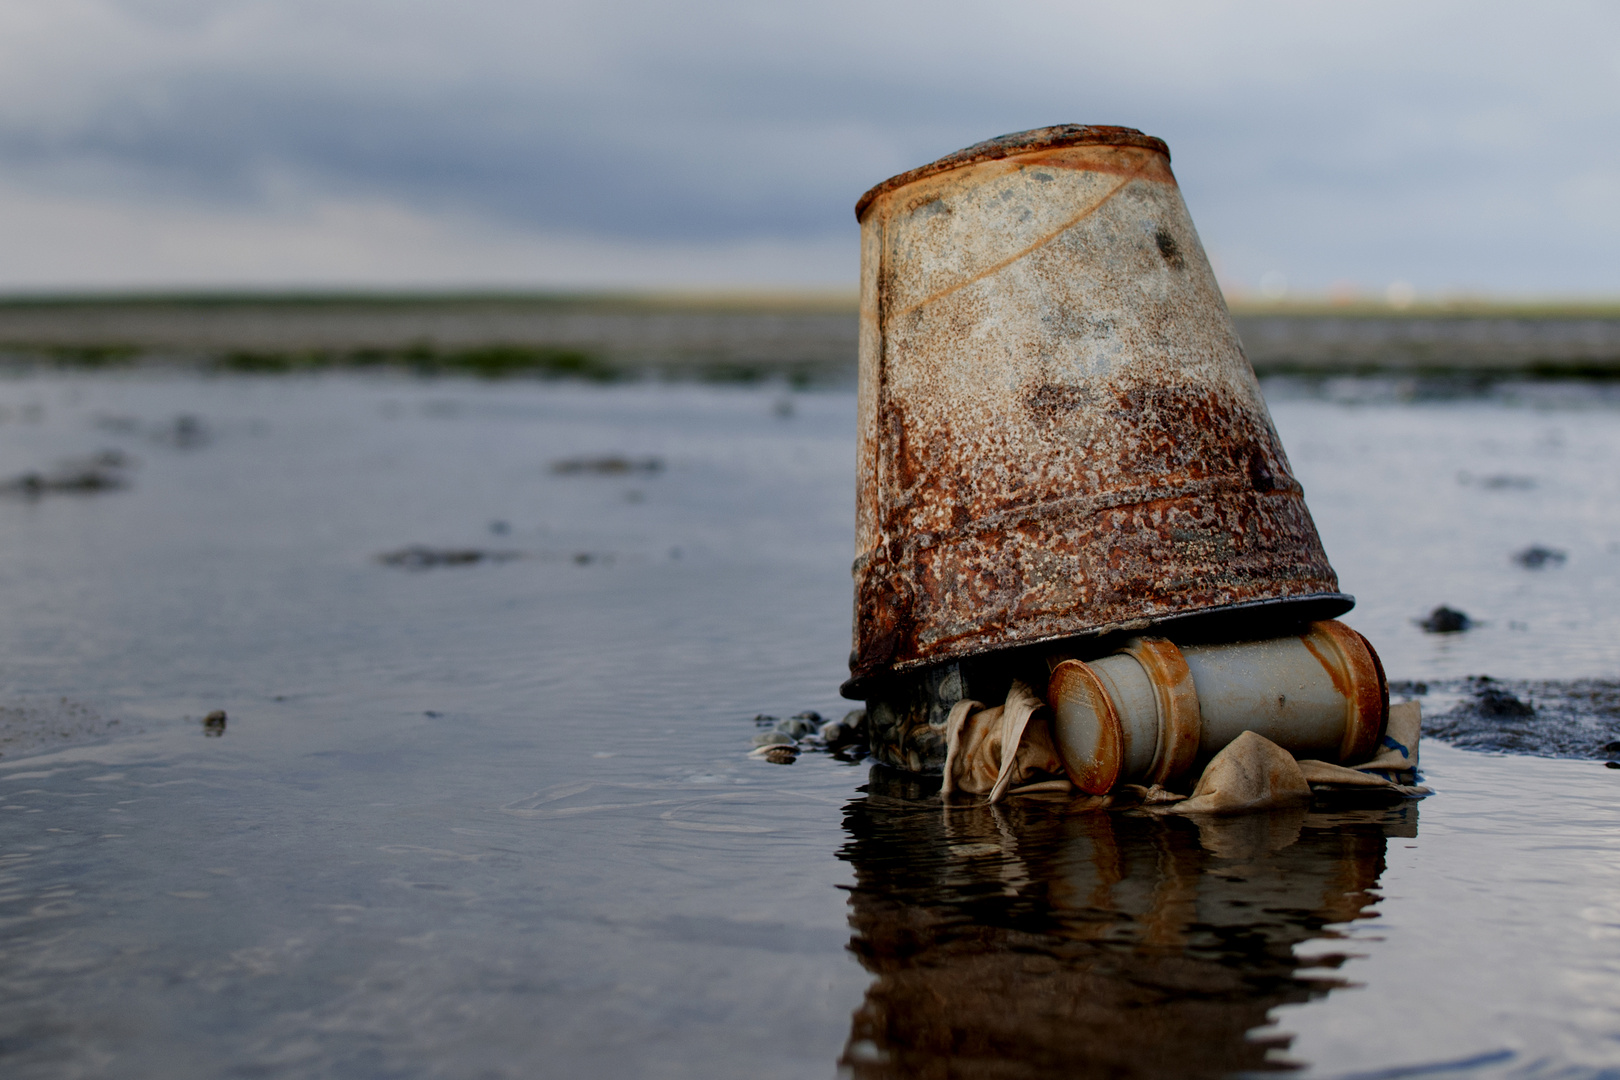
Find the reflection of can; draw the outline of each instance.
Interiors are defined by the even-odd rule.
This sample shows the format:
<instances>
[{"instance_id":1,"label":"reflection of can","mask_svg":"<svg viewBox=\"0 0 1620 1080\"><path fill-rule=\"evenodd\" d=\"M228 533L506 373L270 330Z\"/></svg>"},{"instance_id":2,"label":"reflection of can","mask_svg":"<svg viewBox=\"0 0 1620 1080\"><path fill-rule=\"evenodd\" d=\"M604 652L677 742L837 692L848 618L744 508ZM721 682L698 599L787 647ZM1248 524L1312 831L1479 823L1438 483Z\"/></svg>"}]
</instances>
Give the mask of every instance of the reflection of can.
<instances>
[{"instance_id":1,"label":"reflection of can","mask_svg":"<svg viewBox=\"0 0 1620 1080\"><path fill-rule=\"evenodd\" d=\"M994 139L885 182L859 200L862 250L855 643L846 695L866 698L874 677L1016 647L1128 629L1161 628L1192 615L1286 621L1327 618L1348 610L1288 464L1169 166L1165 143L1128 128L1062 126Z\"/></svg>"}]
</instances>

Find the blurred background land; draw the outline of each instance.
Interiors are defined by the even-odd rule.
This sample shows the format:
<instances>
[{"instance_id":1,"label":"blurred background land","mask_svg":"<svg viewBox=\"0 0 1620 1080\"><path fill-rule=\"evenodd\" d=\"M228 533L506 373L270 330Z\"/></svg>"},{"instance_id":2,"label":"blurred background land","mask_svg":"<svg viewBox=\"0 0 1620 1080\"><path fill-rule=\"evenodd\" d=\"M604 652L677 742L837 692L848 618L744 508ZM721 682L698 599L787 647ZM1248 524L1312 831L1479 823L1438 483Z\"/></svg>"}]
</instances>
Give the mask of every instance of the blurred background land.
<instances>
[{"instance_id":1,"label":"blurred background land","mask_svg":"<svg viewBox=\"0 0 1620 1080\"><path fill-rule=\"evenodd\" d=\"M857 304L853 293L826 290L770 293L442 293L78 295L0 298L0 362L12 367L178 366L250 373L285 373L373 367L434 374L527 375L608 381L644 376L738 382L777 377L798 384L844 382L854 377L857 342ZM1248 356L1260 375L1379 374L1476 378L1620 378L1620 302L1496 302L1473 300L1415 303L1398 309L1386 303L1325 301L1233 302L1233 314Z\"/></svg>"}]
</instances>

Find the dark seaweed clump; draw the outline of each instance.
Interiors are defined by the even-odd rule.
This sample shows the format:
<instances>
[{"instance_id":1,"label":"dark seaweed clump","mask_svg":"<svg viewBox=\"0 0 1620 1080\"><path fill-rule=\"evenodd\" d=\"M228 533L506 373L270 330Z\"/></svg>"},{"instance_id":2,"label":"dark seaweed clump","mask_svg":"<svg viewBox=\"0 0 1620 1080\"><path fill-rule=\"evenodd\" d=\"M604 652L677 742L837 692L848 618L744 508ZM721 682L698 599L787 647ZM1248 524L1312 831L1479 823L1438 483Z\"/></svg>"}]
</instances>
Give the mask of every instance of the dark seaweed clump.
<instances>
[{"instance_id":1,"label":"dark seaweed clump","mask_svg":"<svg viewBox=\"0 0 1620 1080\"><path fill-rule=\"evenodd\" d=\"M1408 692L1420 696L1435 691L1463 694L1461 701L1447 710L1423 716L1423 735L1463 748L1554 757L1600 758L1612 755L1620 737L1620 680L1577 680L1565 682L1492 679L1481 676L1447 683L1392 685L1392 692Z\"/></svg>"},{"instance_id":2,"label":"dark seaweed clump","mask_svg":"<svg viewBox=\"0 0 1620 1080\"><path fill-rule=\"evenodd\" d=\"M404 369L423 375L466 375L494 379L524 376L602 382L617 381L625 372L592 353L575 348L513 344L494 344L463 348L443 348L425 343L399 349L367 348L348 350L235 350L217 357L212 366L221 371L254 374L283 374L343 369L388 368Z\"/></svg>"}]
</instances>

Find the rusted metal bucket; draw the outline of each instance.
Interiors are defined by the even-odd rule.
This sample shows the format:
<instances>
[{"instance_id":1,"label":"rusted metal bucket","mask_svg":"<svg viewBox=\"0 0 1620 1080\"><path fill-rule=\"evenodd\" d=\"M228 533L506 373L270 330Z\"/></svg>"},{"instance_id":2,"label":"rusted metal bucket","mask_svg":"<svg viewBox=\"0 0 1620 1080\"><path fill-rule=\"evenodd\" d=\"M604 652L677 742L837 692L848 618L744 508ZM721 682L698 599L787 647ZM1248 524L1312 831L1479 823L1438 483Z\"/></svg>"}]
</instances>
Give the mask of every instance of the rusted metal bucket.
<instances>
[{"instance_id":1,"label":"rusted metal bucket","mask_svg":"<svg viewBox=\"0 0 1620 1080\"><path fill-rule=\"evenodd\" d=\"M943 664L1020 648L1123 631L1167 633L1194 620L1264 628L1336 616L1354 604L1337 585L1173 176L1165 143L1131 128L1067 126L1023 132L988 141L879 184L857 203L862 239L855 641L846 696L872 699L918 682Z\"/></svg>"}]
</instances>

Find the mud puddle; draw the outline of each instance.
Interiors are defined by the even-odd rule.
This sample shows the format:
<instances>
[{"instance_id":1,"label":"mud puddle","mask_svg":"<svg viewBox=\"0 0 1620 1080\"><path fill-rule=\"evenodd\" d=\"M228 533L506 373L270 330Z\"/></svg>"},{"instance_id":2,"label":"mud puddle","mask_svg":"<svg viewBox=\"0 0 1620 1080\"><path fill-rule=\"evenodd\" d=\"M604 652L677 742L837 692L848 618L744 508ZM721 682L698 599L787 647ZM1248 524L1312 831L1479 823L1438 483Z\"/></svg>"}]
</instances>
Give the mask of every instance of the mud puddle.
<instances>
[{"instance_id":1,"label":"mud puddle","mask_svg":"<svg viewBox=\"0 0 1620 1080\"><path fill-rule=\"evenodd\" d=\"M466 384L391 377L191 378L137 374L35 377L0 383L0 409L39 408L30 424L0 424L0 476L109 446L139 459L138 482L111 498L0 499L0 711L66 698L130 734L80 729L58 747L0 756L0 1066L8 1077L436 1076L1188 1076L1302 1067L1317 1074L1596 1076L1620 1067L1619 773L1604 768L1619 616L1604 600L1620 582L1620 428L1609 406L1530 407L1505 401L1278 401L1274 414L1344 587L1362 601L1350 618L1437 719L1466 706L1530 733L1516 751L1579 743L1581 761L1424 744L1429 800L1388 810L1314 809L1223 824L1064 813L1046 802L946 813L927 783L872 770L841 738L784 766L747 753L755 735L821 741L850 709L835 696L848 647L853 395L760 388ZM413 546L432 552L613 552L585 568L565 557L484 559L413 574L375 559ZM152 435L179 414L197 417L211 438L193 449ZM1417 624L1442 604L1469 615L1469 629L1431 634ZM1513 557L1535 545L1566 554L1532 569ZM138 418L124 435L97 420L105 416Z\"/></svg>"}]
</instances>

